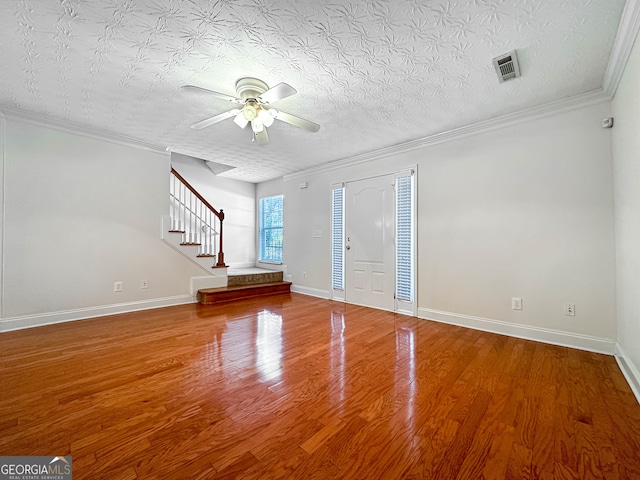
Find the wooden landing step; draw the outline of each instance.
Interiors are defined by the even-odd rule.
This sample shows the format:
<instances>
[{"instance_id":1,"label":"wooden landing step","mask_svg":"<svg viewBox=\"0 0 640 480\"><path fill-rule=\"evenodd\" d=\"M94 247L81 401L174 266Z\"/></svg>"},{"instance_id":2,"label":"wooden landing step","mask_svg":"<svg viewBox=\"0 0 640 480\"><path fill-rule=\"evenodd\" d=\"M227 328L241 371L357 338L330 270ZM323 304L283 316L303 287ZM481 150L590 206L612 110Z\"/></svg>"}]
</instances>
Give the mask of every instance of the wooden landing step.
<instances>
[{"instance_id":1,"label":"wooden landing step","mask_svg":"<svg viewBox=\"0 0 640 480\"><path fill-rule=\"evenodd\" d=\"M285 293L289 293L292 282L284 281L271 282L256 284L230 286L217 288L201 289L198 292L198 301L202 304L212 304L244 298L266 295L273 295Z\"/></svg>"},{"instance_id":2,"label":"wooden landing step","mask_svg":"<svg viewBox=\"0 0 640 480\"><path fill-rule=\"evenodd\" d=\"M230 269L228 272L228 286L237 286L270 283L275 283L283 281L283 271L274 271L257 268L248 268L246 269Z\"/></svg>"}]
</instances>

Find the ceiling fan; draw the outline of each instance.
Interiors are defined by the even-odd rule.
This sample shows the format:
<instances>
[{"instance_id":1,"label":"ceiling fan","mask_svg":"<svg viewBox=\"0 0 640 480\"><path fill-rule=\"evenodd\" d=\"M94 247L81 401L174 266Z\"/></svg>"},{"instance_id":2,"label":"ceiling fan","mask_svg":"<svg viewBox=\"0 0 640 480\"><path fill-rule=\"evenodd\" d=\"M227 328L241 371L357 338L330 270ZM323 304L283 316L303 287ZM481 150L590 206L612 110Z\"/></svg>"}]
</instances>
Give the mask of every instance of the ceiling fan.
<instances>
[{"instance_id":1,"label":"ceiling fan","mask_svg":"<svg viewBox=\"0 0 640 480\"><path fill-rule=\"evenodd\" d=\"M247 77L239 79L236 83L237 97L191 85L181 86L182 90L202 92L207 93L221 99L226 100L241 106L190 125L192 129L202 129L234 116L234 122L243 129L250 123L253 135L253 140L260 145L265 145L269 143L267 129L277 119L311 132L316 132L320 129L320 125L290 114L271 108L271 104L281 99L294 95L297 91L287 83L281 83L269 88L265 82L255 78Z\"/></svg>"}]
</instances>

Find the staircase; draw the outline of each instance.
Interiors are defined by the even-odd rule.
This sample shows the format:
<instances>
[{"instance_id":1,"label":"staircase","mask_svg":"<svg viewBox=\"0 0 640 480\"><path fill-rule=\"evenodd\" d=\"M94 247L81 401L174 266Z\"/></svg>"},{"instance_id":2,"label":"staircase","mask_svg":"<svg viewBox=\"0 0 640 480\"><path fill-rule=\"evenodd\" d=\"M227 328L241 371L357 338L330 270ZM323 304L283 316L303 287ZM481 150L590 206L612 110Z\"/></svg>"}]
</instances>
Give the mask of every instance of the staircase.
<instances>
[{"instance_id":1,"label":"staircase","mask_svg":"<svg viewBox=\"0 0 640 480\"><path fill-rule=\"evenodd\" d=\"M267 296L290 293L291 282L283 281L283 272L255 268L251 269L228 270L227 287L211 288L206 288L198 290L198 301L202 304L210 305L233 300L259 296Z\"/></svg>"},{"instance_id":2,"label":"staircase","mask_svg":"<svg viewBox=\"0 0 640 480\"><path fill-rule=\"evenodd\" d=\"M223 226L224 214L223 210L218 211L206 201L176 170L172 168L170 180L170 215L162 218L162 239L168 244L202 268L206 276L191 278L191 295L196 295L199 302L203 304L214 304L231 300L266 295L289 294L291 282L283 281L283 272L256 268L231 270L224 264L223 241Z\"/></svg>"},{"instance_id":3,"label":"staircase","mask_svg":"<svg viewBox=\"0 0 640 480\"><path fill-rule=\"evenodd\" d=\"M190 294L195 297L197 290L201 288L209 288L227 286L227 266L224 262L223 243L223 228L224 212L217 210L208 203L176 170L172 168L169 187L170 215L162 217L162 224L161 237L163 241L202 269L202 276L191 278Z\"/></svg>"}]
</instances>

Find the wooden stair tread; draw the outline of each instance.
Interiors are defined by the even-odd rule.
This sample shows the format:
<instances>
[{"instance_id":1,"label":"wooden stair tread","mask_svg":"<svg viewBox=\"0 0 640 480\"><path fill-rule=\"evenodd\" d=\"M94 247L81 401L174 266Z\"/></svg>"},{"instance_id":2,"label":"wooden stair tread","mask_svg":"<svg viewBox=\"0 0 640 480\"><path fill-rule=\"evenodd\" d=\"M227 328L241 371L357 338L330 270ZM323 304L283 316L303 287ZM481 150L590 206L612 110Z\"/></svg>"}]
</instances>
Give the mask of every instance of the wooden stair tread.
<instances>
[{"instance_id":1,"label":"wooden stair tread","mask_svg":"<svg viewBox=\"0 0 640 480\"><path fill-rule=\"evenodd\" d=\"M240 285L214 288L198 289L198 301L203 304L213 304L221 302L257 296L286 293L290 293L290 287L293 282L283 281L271 282L258 284Z\"/></svg>"},{"instance_id":2,"label":"wooden stair tread","mask_svg":"<svg viewBox=\"0 0 640 480\"><path fill-rule=\"evenodd\" d=\"M283 281L277 282L270 282L258 284L239 285L223 287L200 289L199 292L208 293L214 293L228 291L245 290L249 290L253 289L279 285L291 285L293 282Z\"/></svg>"}]
</instances>

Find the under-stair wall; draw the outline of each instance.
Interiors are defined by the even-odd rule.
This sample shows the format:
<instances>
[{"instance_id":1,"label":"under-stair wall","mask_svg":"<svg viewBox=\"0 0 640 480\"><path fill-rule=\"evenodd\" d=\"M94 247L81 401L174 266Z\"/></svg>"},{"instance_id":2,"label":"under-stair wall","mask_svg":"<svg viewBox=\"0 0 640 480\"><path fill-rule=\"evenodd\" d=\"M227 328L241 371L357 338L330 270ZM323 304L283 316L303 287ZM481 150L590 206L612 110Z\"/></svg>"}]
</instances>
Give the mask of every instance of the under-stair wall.
<instances>
[{"instance_id":1,"label":"under-stair wall","mask_svg":"<svg viewBox=\"0 0 640 480\"><path fill-rule=\"evenodd\" d=\"M216 257L202 256L198 256L199 245L195 244L184 244L185 233L172 231L173 222L170 216L163 216L161 224L161 237L164 242L200 268L202 272L201 276L192 278L190 290L191 295L195 296L195 292L201 288L213 288L227 286L227 267L216 268L212 260Z\"/></svg>"}]
</instances>

